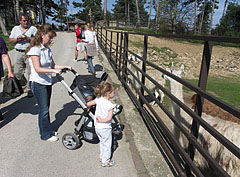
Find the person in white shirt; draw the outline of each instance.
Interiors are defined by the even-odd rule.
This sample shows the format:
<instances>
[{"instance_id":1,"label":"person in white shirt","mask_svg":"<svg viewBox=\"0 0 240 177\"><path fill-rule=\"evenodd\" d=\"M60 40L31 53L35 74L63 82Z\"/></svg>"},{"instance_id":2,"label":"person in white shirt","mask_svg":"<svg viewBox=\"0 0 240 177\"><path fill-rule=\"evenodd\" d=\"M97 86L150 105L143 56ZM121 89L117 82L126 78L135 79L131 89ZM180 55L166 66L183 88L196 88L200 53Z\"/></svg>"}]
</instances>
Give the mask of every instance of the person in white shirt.
<instances>
[{"instance_id":1,"label":"person in white shirt","mask_svg":"<svg viewBox=\"0 0 240 177\"><path fill-rule=\"evenodd\" d=\"M98 53L98 42L97 40L95 30L94 32L91 26L89 26L85 25L85 29L84 33L85 35L85 39L82 40L86 43L86 45L90 44L94 44L96 45L96 49ZM88 55L88 51L86 51L87 55L88 71L88 72L92 74L96 74L95 71L95 69L92 62L92 56L90 56Z\"/></svg>"},{"instance_id":2,"label":"person in white shirt","mask_svg":"<svg viewBox=\"0 0 240 177\"><path fill-rule=\"evenodd\" d=\"M66 66L56 65L53 59L51 50L48 46L52 41L56 34L52 29L50 25L45 24L40 27L35 36L33 40L31 40L30 47L26 51L31 69L30 80L32 84L32 91L38 105L38 121L40 133L40 139L45 140L52 142L59 140L56 136L58 134L51 128L49 109L50 105L50 101L52 90L52 73L56 73L61 74L61 69L66 68L71 70L71 66Z\"/></svg>"},{"instance_id":3,"label":"person in white shirt","mask_svg":"<svg viewBox=\"0 0 240 177\"><path fill-rule=\"evenodd\" d=\"M19 82L23 84L27 84L26 86L26 90L24 91L28 92L28 97L32 97L33 96L31 90L30 91L30 86L29 79L30 71L29 67L28 62L26 59L25 50L29 47L30 43L30 40L33 38L37 31L37 28L33 26L30 26L28 22L28 15L26 14L22 14L22 13L18 16L20 17L19 21L20 25L13 27L13 28L9 37L9 41L15 44L15 50L16 50L15 54L14 73L14 74L18 80L23 81L23 77L25 69L26 69L27 73L27 83L25 83Z\"/></svg>"},{"instance_id":4,"label":"person in white shirt","mask_svg":"<svg viewBox=\"0 0 240 177\"><path fill-rule=\"evenodd\" d=\"M96 87L94 91L96 96L97 96L96 99L92 100L87 103L87 107L89 108L94 105L96 105L95 115L94 118L95 130L98 137L100 141L100 153L99 157L101 161L101 166L104 167L111 167L115 165L114 161L110 159L111 157L112 136L112 125L111 127L114 108L116 105L110 102L109 100L113 98L115 95L115 90L112 84L108 83L109 82L104 82Z\"/></svg>"}]
</instances>

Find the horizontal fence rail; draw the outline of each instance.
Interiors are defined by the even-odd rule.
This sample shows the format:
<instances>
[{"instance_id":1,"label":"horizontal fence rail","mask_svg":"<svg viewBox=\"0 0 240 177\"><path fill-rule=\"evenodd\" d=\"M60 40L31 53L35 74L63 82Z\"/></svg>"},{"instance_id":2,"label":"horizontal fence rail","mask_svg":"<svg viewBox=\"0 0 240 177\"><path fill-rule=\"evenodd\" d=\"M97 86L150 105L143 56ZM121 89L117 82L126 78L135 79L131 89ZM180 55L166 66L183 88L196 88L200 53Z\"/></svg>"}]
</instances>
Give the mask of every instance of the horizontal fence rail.
<instances>
[{"instance_id":1,"label":"horizontal fence rail","mask_svg":"<svg viewBox=\"0 0 240 177\"><path fill-rule=\"evenodd\" d=\"M204 36L163 35L118 31L105 29L101 27L97 27L97 36L99 43L99 45L107 57L110 63L122 84L138 110L139 110L148 129L159 148L163 149L172 165L179 176L205 176L204 172L198 168L194 161L195 152L198 151L215 171L218 176L229 176L229 175L206 150L198 140L199 136L199 127L201 127L238 158L240 158L240 149L223 135L201 118L202 112L203 99L206 99L238 118L240 118L240 110L217 98L206 91L207 80L209 71L213 44L215 42L240 43L240 38L235 38ZM203 41L204 47L202 58L202 62L198 85L197 87L182 79L161 67L155 64L147 59L148 39L149 36L154 37L194 40L198 40ZM196 105L194 111L187 106L156 80L149 75L148 72L147 67L158 72L158 77L165 75L173 79L184 86L197 93ZM161 102L155 96L147 86L147 82L153 84L155 88L161 91L173 101L180 108L192 118L192 122L186 127L178 121L171 111ZM156 112L157 108L161 109L163 112L185 136L189 143L188 148L184 149L176 138L173 133L162 119L161 115ZM129 35L140 35L144 37L143 55L140 56L129 49ZM155 101L157 106L152 106L146 96L151 100ZM138 60L137 63L128 59L130 55ZM137 72L140 76L136 76ZM142 64L140 67L138 63Z\"/></svg>"}]
</instances>

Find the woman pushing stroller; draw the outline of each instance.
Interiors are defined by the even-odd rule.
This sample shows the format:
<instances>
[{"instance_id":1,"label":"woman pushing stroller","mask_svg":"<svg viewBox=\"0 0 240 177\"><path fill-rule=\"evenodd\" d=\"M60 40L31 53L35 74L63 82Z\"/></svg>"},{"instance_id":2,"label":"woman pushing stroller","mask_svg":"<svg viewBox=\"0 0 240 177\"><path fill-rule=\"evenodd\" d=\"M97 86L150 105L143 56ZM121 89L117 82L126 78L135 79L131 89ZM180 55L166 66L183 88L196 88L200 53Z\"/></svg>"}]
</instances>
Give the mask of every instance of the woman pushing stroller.
<instances>
[{"instance_id":1,"label":"woman pushing stroller","mask_svg":"<svg viewBox=\"0 0 240 177\"><path fill-rule=\"evenodd\" d=\"M112 121L115 104L111 103L109 100L113 98L115 95L115 90L112 84L108 83L109 82L104 82L96 87L94 91L96 96L97 97L93 100L87 103L87 107L89 108L94 105L96 105L96 109L94 118L95 130L98 137L100 141L100 153L99 157L101 161L101 166L104 167L110 167L114 166L115 162L109 158L111 158L112 134Z\"/></svg>"},{"instance_id":2,"label":"woman pushing stroller","mask_svg":"<svg viewBox=\"0 0 240 177\"><path fill-rule=\"evenodd\" d=\"M40 133L40 138L47 141L52 142L57 141L59 137L56 137L57 133L52 128L50 122L50 117L49 113L50 101L52 90L52 73L56 73L61 74L63 68L67 68L71 71L71 66L66 66L56 65L52 57L52 53L50 48L48 47L51 43L56 34L53 30L49 24L45 24L40 27L35 36L33 40L31 40L30 47L26 51L28 58L31 70L30 79L31 83L31 87L37 103L38 105L38 121Z\"/></svg>"}]
</instances>

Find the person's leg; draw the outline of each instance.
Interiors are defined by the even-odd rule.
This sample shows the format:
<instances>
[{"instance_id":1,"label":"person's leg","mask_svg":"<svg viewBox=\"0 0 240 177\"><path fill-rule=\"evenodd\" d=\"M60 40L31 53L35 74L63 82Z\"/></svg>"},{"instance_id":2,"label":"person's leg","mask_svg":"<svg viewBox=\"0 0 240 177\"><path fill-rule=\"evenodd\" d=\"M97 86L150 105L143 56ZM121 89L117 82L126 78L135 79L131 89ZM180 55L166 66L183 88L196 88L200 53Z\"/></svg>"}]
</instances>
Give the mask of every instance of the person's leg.
<instances>
[{"instance_id":1,"label":"person's leg","mask_svg":"<svg viewBox=\"0 0 240 177\"><path fill-rule=\"evenodd\" d=\"M101 135L102 147L101 145L102 151L102 163L104 164L109 162L110 160L111 154L112 138L112 129L110 128L106 128L104 129L100 129L99 131L100 137Z\"/></svg>"},{"instance_id":2,"label":"person's leg","mask_svg":"<svg viewBox=\"0 0 240 177\"><path fill-rule=\"evenodd\" d=\"M75 56L74 61L77 61L78 56L79 44L80 43L77 43L75 49Z\"/></svg>"},{"instance_id":3,"label":"person's leg","mask_svg":"<svg viewBox=\"0 0 240 177\"><path fill-rule=\"evenodd\" d=\"M101 132L99 132L99 129L95 129L97 135L99 139L99 145L100 151L99 158L101 161L102 163L103 146L102 141L103 143L103 141L101 137Z\"/></svg>"},{"instance_id":4,"label":"person's leg","mask_svg":"<svg viewBox=\"0 0 240 177\"><path fill-rule=\"evenodd\" d=\"M14 72L15 77L19 80L23 78L22 77L24 73L26 66L25 61L26 57L25 59L25 53L23 52L18 52L17 50L15 57Z\"/></svg>"},{"instance_id":5,"label":"person's leg","mask_svg":"<svg viewBox=\"0 0 240 177\"><path fill-rule=\"evenodd\" d=\"M83 52L84 54L84 58L86 62L87 60L87 54L85 50Z\"/></svg>"},{"instance_id":6,"label":"person's leg","mask_svg":"<svg viewBox=\"0 0 240 177\"><path fill-rule=\"evenodd\" d=\"M26 63L26 67L27 79L27 97L29 98L33 97L33 94L31 90L31 84L29 80L30 80L31 69L29 64L29 60L27 58L25 62Z\"/></svg>"},{"instance_id":7,"label":"person's leg","mask_svg":"<svg viewBox=\"0 0 240 177\"><path fill-rule=\"evenodd\" d=\"M32 90L38 105L38 114L39 112L38 120L40 133L40 137L42 140L46 140L52 137L53 131L51 127L50 120L49 111L51 92L51 86L42 85L35 82L32 82Z\"/></svg>"},{"instance_id":8,"label":"person's leg","mask_svg":"<svg viewBox=\"0 0 240 177\"><path fill-rule=\"evenodd\" d=\"M78 51L76 46L75 53L75 61L78 57Z\"/></svg>"},{"instance_id":9,"label":"person's leg","mask_svg":"<svg viewBox=\"0 0 240 177\"><path fill-rule=\"evenodd\" d=\"M87 56L88 67L88 71L91 73L95 74L95 70L92 62L92 57L91 56Z\"/></svg>"}]
</instances>

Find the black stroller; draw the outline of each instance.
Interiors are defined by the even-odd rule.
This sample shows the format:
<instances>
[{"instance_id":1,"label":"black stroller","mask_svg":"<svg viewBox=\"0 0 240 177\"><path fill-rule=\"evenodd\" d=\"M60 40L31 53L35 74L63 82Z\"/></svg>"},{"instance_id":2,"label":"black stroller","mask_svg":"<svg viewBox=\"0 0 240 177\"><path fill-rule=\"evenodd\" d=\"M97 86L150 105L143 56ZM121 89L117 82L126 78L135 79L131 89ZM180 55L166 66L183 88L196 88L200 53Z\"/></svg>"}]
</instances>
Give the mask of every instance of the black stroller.
<instances>
[{"instance_id":1,"label":"black stroller","mask_svg":"<svg viewBox=\"0 0 240 177\"><path fill-rule=\"evenodd\" d=\"M86 103L94 98L94 89L97 85L106 80L108 76L106 72L98 75L79 75L76 71L72 69L71 71L75 76L72 85L69 87L64 80L64 78L57 73L57 77L64 86L68 91L71 96L78 102L80 106L83 110L83 113L81 114L79 119L75 121L74 133L67 133L63 135L62 140L63 146L70 150L78 149L82 144L81 139L91 143L98 143L99 141L95 131L94 123L93 119L94 119L95 106L90 107L92 108L87 113L87 108ZM116 117L117 114L121 113L122 109L122 105L117 105L114 109L114 114L113 119L114 121L112 125L113 129L113 133L112 150L113 152L118 146L117 140L122 134L122 127L118 121ZM62 72L66 72L68 70L63 68Z\"/></svg>"}]
</instances>

